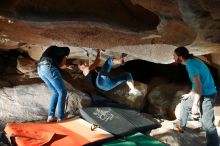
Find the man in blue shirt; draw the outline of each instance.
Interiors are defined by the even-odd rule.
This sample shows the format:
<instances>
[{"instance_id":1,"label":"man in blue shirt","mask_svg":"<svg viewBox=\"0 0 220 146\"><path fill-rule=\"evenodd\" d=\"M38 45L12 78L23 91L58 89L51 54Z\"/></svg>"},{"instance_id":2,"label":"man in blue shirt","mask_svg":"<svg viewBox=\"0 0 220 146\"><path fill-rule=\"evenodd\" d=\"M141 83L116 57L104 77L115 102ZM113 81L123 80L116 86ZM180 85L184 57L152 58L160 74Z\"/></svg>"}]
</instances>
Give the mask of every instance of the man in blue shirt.
<instances>
[{"instance_id":1,"label":"man in blue shirt","mask_svg":"<svg viewBox=\"0 0 220 146\"><path fill-rule=\"evenodd\" d=\"M191 112L193 117L198 118L200 116L203 129L206 131L207 145L208 146L219 146L219 143L217 131L215 126L214 123L215 118L214 113L214 106L217 95L217 93L213 78L207 66L200 60L196 58L191 54L189 54L189 51L184 47L179 47L175 49L173 56L176 63L179 63L185 65L190 79L192 83L192 89L188 94L184 94L181 102L180 113L179 126L177 123L176 128L177 128L179 132L183 133L186 126L188 117L190 112Z\"/></svg>"}]
</instances>

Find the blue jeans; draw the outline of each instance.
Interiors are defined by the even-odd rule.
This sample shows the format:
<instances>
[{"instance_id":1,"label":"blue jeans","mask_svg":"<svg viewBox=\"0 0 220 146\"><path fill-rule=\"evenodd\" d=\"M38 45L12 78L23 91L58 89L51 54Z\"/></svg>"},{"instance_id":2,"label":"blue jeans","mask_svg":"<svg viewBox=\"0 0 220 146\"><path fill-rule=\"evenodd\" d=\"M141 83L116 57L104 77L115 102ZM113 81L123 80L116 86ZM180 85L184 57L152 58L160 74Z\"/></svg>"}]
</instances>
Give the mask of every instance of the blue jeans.
<instances>
[{"instance_id":1,"label":"blue jeans","mask_svg":"<svg viewBox=\"0 0 220 146\"><path fill-rule=\"evenodd\" d=\"M108 58L110 59L107 59L103 66L98 74L97 78L96 79L96 83L97 87L105 91L108 91L123 83L124 82L133 80L133 79L130 73L124 72L120 74L116 77L114 78L110 78L109 75L110 72L112 67L113 62L112 58Z\"/></svg>"},{"instance_id":2,"label":"blue jeans","mask_svg":"<svg viewBox=\"0 0 220 146\"><path fill-rule=\"evenodd\" d=\"M49 109L48 116L55 116L55 115L56 105L57 107L57 111L58 111L57 115L58 119L62 119L64 117L65 99L66 101L67 90L64 84L62 77L58 68L50 64L45 64L43 65L39 65L37 69L40 77L46 84L53 93L53 95L52 95Z\"/></svg>"},{"instance_id":3,"label":"blue jeans","mask_svg":"<svg viewBox=\"0 0 220 146\"><path fill-rule=\"evenodd\" d=\"M214 106L217 95L218 94L211 94L213 95L205 96L201 96L200 102L200 106L201 118L200 120L202 124L202 126L206 133L207 142L207 146L219 146L219 142L218 135L216 128L214 124L215 117L214 116ZM192 97L191 95L188 99L184 100L182 100L180 110L180 126L183 128L185 128L187 123L188 116L191 111L194 99L193 95Z\"/></svg>"}]
</instances>

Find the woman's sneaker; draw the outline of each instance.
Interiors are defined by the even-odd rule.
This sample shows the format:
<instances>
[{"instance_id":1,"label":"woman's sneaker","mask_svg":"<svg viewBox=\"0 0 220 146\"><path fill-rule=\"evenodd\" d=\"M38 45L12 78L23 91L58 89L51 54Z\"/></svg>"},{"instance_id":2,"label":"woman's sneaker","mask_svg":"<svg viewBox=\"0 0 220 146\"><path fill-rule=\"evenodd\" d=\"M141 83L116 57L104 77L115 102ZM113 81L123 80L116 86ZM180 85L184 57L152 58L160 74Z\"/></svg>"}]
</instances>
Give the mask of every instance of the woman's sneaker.
<instances>
[{"instance_id":1,"label":"woman's sneaker","mask_svg":"<svg viewBox=\"0 0 220 146\"><path fill-rule=\"evenodd\" d=\"M47 121L48 123L53 122L54 122L58 119L56 117L52 116L48 116Z\"/></svg>"},{"instance_id":2,"label":"woman's sneaker","mask_svg":"<svg viewBox=\"0 0 220 146\"><path fill-rule=\"evenodd\" d=\"M141 96L143 94L137 89L133 89L129 91L129 95Z\"/></svg>"},{"instance_id":3,"label":"woman's sneaker","mask_svg":"<svg viewBox=\"0 0 220 146\"><path fill-rule=\"evenodd\" d=\"M61 122L63 120L61 119L57 119L57 122Z\"/></svg>"}]
</instances>

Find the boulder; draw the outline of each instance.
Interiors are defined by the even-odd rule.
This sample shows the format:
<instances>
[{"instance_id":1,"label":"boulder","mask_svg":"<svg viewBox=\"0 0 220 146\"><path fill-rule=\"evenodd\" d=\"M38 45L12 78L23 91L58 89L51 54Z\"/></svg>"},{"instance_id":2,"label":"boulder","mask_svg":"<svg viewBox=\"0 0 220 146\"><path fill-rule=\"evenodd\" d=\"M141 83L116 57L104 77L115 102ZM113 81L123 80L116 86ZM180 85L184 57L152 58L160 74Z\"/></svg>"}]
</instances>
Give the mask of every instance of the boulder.
<instances>
[{"instance_id":1,"label":"boulder","mask_svg":"<svg viewBox=\"0 0 220 146\"><path fill-rule=\"evenodd\" d=\"M14 122L37 121L44 121L47 117L48 110L51 96L52 96L52 93L47 86L43 83L39 84L36 84L22 85L11 87L13 88L5 87L0 89L0 130L4 127L7 122ZM67 85L68 92L66 100L66 107L65 112L69 115L74 115L76 111L80 108L84 106L89 106L90 104L90 99L86 94L79 91L74 88L69 84L66 81L66 87Z\"/></svg>"}]
</instances>

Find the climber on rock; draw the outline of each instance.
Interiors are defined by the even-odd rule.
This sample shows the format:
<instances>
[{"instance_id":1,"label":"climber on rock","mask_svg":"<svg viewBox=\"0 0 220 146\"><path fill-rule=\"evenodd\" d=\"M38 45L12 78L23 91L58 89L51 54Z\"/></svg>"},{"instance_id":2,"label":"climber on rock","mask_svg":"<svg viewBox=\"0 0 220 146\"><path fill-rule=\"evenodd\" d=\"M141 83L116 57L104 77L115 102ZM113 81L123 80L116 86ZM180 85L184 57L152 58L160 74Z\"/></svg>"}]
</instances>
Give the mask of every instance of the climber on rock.
<instances>
[{"instance_id":1,"label":"climber on rock","mask_svg":"<svg viewBox=\"0 0 220 146\"><path fill-rule=\"evenodd\" d=\"M97 71L97 67L99 66L100 60L100 54L101 50L100 49L97 51L97 55L95 61L90 65L85 62L81 62L78 66L79 70L81 70L86 80L90 82L97 88L102 90L103 91L108 91L125 82L128 85L129 89L129 95L141 96L141 92L137 89L134 86L134 82L131 74L127 72L124 72L113 78L110 77L109 74L111 70L113 64L122 64L126 61L126 57L124 56L119 57L121 58L108 58L105 62L100 71Z\"/></svg>"}]
</instances>

